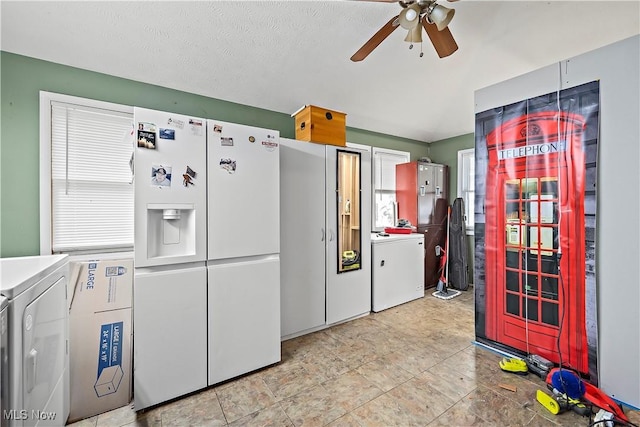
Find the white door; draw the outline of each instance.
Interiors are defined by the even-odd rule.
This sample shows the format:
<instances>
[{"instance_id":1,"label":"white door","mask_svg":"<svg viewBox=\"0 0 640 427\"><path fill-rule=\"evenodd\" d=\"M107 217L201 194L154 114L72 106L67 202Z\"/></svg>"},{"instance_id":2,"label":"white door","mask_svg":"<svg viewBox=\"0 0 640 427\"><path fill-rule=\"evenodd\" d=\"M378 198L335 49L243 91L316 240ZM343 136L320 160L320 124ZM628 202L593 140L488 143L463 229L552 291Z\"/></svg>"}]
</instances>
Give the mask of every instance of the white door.
<instances>
[{"instance_id":1,"label":"white door","mask_svg":"<svg viewBox=\"0 0 640 427\"><path fill-rule=\"evenodd\" d=\"M19 408L25 410L29 417L29 424L48 425L59 425L67 420L62 419L64 412L64 390L65 383L63 375L66 368L66 339L65 332L67 327L66 312L66 279L62 278L57 281L26 307L22 316L23 356L22 364L23 398L23 407Z\"/></svg>"},{"instance_id":2,"label":"white door","mask_svg":"<svg viewBox=\"0 0 640 427\"><path fill-rule=\"evenodd\" d=\"M204 265L173 270L136 270L134 286L134 394L135 409L139 410L206 387L207 363L207 310L206 267Z\"/></svg>"},{"instance_id":3,"label":"white door","mask_svg":"<svg viewBox=\"0 0 640 427\"><path fill-rule=\"evenodd\" d=\"M208 120L208 126L208 259L213 260L258 255L279 253L279 131L269 130L212 120Z\"/></svg>"},{"instance_id":4,"label":"white door","mask_svg":"<svg viewBox=\"0 0 640 427\"><path fill-rule=\"evenodd\" d=\"M325 325L325 265L327 232L326 234L325 145L285 139L283 137L280 141L280 159L281 241L280 255L281 265L281 333L284 338Z\"/></svg>"},{"instance_id":5,"label":"white door","mask_svg":"<svg viewBox=\"0 0 640 427\"><path fill-rule=\"evenodd\" d=\"M371 221L371 156L368 150L353 148L340 148L327 145L326 168L327 216L328 231L327 264L326 271L327 325L371 312L371 248L370 243ZM338 171L338 165L341 158L353 162L358 171L360 191L352 194L353 200L347 201L343 190L345 182L344 171ZM349 259L344 255L351 248L351 254L356 253L359 258L357 267L347 266Z\"/></svg>"},{"instance_id":6,"label":"white door","mask_svg":"<svg viewBox=\"0 0 640 427\"><path fill-rule=\"evenodd\" d=\"M151 110L135 107L134 120L136 130L135 167L135 266L140 267L206 261L206 188L207 184L206 149L206 120L170 113Z\"/></svg>"},{"instance_id":7,"label":"white door","mask_svg":"<svg viewBox=\"0 0 640 427\"><path fill-rule=\"evenodd\" d=\"M213 264L208 267L208 305L209 309L208 328L208 339L209 363L208 380L210 385L238 376L280 361L280 278L279 259L277 255L234 262Z\"/></svg>"}]
</instances>

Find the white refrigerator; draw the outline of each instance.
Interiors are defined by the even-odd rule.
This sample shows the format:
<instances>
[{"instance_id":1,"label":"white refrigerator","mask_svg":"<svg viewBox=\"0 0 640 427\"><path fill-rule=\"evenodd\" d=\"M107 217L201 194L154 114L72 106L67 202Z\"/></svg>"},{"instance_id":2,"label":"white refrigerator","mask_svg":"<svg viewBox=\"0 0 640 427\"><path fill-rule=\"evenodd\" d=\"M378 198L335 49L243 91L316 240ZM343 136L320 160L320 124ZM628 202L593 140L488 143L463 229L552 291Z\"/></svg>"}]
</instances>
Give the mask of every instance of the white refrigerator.
<instances>
[{"instance_id":1,"label":"white refrigerator","mask_svg":"<svg viewBox=\"0 0 640 427\"><path fill-rule=\"evenodd\" d=\"M208 287L208 383L211 385L280 361L280 271L279 132L209 119L207 124L208 142L208 252L207 265Z\"/></svg>"},{"instance_id":2,"label":"white refrigerator","mask_svg":"<svg viewBox=\"0 0 640 427\"><path fill-rule=\"evenodd\" d=\"M135 276L133 296L134 336L134 407L139 410L203 388L207 386L207 207L206 120L187 116L139 108L134 109L134 123L136 135L135 161L135 241L134 256Z\"/></svg>"}]
</instances>

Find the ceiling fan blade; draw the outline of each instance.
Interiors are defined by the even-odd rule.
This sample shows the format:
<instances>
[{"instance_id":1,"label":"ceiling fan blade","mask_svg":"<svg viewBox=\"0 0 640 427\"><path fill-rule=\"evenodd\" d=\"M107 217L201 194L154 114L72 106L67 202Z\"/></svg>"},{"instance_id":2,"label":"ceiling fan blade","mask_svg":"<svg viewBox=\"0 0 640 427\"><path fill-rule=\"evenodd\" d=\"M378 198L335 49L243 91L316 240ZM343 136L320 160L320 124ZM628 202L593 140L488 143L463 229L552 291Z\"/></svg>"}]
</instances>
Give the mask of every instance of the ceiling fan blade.
<instances>
[{"instance_id":1,"label":"ceiling fan blade","mask_svg":"<svg viewBox=\"0 0 640 427\"><path fill-rule=\"evenodd\" d=\"M459 48L447 26L442 31L438 31L437 26L428 22L426 17L421 21L439 57L442 58L452 54Z\"/></svg>"},{"instance_id":2,"label":"ceiling fan blade","mask_svg":"<svg viewBox=\"0 0 640 427\"><path fill-rule=\"evenodd\" d=\"M350 59L355 62L360 61L364 59L385 39L399 26L397 22L398 16L395 16L390 20L363 45Z\"/></svg>"}]
</instances>

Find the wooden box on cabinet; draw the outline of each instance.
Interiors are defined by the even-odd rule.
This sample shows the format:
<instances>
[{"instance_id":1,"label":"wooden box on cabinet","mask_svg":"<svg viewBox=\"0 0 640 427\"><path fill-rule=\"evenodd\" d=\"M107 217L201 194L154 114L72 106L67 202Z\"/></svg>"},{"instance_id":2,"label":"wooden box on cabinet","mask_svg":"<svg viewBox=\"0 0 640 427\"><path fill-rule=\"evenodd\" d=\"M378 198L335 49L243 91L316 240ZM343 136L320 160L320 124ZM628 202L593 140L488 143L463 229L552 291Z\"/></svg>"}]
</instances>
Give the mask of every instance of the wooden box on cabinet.
<instances>
[{"instance_id":1,"label":"wooden box on cabinet","mask_svg":"<svg viewBox=\"0 0 640 427\"><path fill-rule=\"evenodd\" d=\"M297 140L340 146L346 146L346 114L324 108L311 105L306 105L291 115L295 118L295 135Z\"/></svg>"}]
</instances>

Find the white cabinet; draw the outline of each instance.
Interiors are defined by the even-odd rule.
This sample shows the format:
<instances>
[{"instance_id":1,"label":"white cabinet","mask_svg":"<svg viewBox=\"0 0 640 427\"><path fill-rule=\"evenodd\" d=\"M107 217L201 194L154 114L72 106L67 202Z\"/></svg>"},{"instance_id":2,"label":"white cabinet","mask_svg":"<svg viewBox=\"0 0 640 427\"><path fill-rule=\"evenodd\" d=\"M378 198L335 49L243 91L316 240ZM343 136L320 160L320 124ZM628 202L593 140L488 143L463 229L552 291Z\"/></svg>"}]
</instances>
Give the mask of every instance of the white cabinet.
<instances>
[{"instance_id":1,"label":"white cabinet","mask_svg":"<svg viewBox=\"0 0 640 427\"><path fill-rule=\"evenodd\" d=\"M372 235L372 311L377 312L424 296L424 285L423 266L425 253L424 248L424 234L391 234L387 236Z\"/></svg>"},{"instance_id":2,"label":"white cabinet","mask_svg":"<svg viewBox=\"0 0 640 427\"><path fill-rule=\"evenodd\" d=\"M328 325L369 313L371 305L371 254L370 250L371 198L371 158L368 150L311 143L280 138L281 197L281 336L286 339L319 329Z\"/></svg>"}]
</instances>

